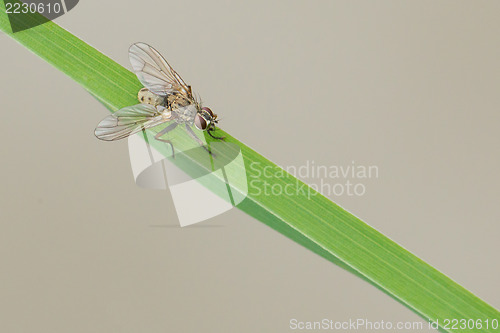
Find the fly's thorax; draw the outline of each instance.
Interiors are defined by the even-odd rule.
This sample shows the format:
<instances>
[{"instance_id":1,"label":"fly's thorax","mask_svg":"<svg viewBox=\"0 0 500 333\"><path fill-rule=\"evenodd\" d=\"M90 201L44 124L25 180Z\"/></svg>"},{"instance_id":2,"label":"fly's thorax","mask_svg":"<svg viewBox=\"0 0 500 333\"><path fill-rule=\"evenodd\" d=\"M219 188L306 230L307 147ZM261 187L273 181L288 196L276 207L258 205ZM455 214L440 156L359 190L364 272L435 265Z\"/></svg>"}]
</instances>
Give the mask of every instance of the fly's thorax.
<instances>
[{"instance_id":1,"label":"fly's thorax","mask_svg":"<svg viewBox=\"0 0 500 333\"><path fill-rule=\"evenodd\" d=\"M177 93L173 93L175 94L169 94L166 98L166 104L172 108L172 109L176 109L180 108L185 107L194 103L194 101L189 98L185 95Z\"/></svg>"},{"instance_id":2,"label":"fly's thorax","mask_svg":"<svg viewBox=\"0 0 500 333\"><path fill-rule=\"evenodd\" d=\"M176 119L178 123L186 123L190 124L194 122L195 117L197 113L197 108L195 104L189 104L189 105L178 107L172 107L172 112L175 113Z\"/></svg>"},{"instance_id":3,"label":"fly's thorax","mask_svg":"<svg viewBox=\"0 0 500 333\"><path fill-rule=\"evenodd\" d=\"M138 94L138 98L141 103L145 104L149 104L154 106L163 105L165 100L164 97L155 94L150 91L146 88L142 88L139 92Z\"/></svg>"}]
</instances>

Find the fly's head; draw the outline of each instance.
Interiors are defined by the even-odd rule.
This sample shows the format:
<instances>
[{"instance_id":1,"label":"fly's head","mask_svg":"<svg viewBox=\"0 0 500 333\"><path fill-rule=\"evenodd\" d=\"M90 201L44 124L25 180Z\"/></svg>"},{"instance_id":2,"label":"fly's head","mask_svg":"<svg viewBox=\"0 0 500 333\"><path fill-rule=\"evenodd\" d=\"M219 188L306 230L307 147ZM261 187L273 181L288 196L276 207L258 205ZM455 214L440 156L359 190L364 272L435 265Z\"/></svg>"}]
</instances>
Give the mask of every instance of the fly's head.
<instances>
[{"instance_id":1,"label":"fly's head","mask_svg":"<svg viewBox=\"0 0 500 333\"><path fill-rule=\"evenodd\" d=\"M217 115L212 112L210 108L206 107L202 107L196 114L194 123L196 127L200 130L205 131L210 131L214 129L215 129L215 125L218 123L217 116Z\"/></svg>"}]
</instances>

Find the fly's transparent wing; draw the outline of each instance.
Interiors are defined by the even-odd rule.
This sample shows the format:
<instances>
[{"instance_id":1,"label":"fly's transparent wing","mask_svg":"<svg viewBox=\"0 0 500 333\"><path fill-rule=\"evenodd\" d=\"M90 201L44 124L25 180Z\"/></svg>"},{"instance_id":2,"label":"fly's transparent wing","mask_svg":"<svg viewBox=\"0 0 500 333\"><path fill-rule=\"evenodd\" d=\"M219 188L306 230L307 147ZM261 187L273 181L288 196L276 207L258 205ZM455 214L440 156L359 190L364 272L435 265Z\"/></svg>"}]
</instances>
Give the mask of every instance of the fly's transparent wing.
<instances>
[{"instance_id":1,"label":"fly's transparent wing","mask_svg":"<svg viewBox=\"0 0 500 333\"><path fill-rule=\"evenodd\" d=\"M136 105L123 108L103 119L98 125L95 130L96 137L102 140L109 141L119 140L125 138L142 130L156 126L170 119L164 117L154 106L147 104L138 104Z\"/></svg>"},{"instance_id":2,"label":"fly's transparent wing","mask_svg":"<svg viewBox=\"0 0 500 333\"><path fill-rule=\"evenodd\" d=\"M138 78L145 87L155 94L162 96L176 92L180 92L186 96L191 97L191 90L190 88L161 55L159 52L152 47L144 43L136 43L131 46L129 50L129 56L132 67Z\"/></svg>"}]
</instances>

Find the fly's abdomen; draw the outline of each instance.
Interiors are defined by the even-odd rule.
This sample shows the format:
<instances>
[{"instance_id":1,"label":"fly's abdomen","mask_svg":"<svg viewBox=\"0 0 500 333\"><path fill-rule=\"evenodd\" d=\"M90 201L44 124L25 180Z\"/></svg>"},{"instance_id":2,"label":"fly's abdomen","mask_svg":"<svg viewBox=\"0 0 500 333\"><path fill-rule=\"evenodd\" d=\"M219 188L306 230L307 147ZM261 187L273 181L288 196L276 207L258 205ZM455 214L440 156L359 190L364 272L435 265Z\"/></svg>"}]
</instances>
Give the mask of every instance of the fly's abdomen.
<instances>
[{"instance_id":1,"label":"fly's abdomen","mask_svg":"<svg viewBox=\"0 0 500 333\"><path fill-rule=\"evenodd\" d=\"M146 88L142 88L139 92L138 94L138 98L141 103L146 104L150 104L156 107L156 106L160 105L164 105L164 101L165 101L164 97L155 94L150 91Z\"/></svg>"}]
</instances>

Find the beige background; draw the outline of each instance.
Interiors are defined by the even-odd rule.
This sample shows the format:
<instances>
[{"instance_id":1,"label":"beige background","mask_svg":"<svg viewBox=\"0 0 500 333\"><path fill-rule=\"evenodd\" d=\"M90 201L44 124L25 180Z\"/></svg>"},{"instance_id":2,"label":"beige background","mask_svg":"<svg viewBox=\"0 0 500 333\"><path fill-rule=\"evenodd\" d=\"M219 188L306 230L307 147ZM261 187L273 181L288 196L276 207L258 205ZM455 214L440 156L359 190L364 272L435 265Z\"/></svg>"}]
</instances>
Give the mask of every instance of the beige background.
<instances>
[{"instance_id":1,"label":"beige background","mask_svg":"<svg viewBox=\"0 0 500 333\"><path fill-rule=\"evenodd\" d=\"M500 307L499 268L499 171L500 43L499 1L294 1L238 3L227 1L112 1L85 0L57 22L129 69L127 50L131 43L144 40L158 48L222 119L220 126L280 165L303 165L307 160L323 165L373 164L379 167L380 177L366 182L367 194L361 197L340 196L331 198L496 307ZM422 321L418 316L380 291L303 248L236 209L196 227L179 229L169 193L141 190L133 182L125 142L103 143L93 137L93 128L108 111L75 83L3 34L0 38L2 53L0 95L2 99L0 249L0 332L288 332L290 318L313 321L328 318L341 321L360 318L376 321Z\"/></svg>"}]
</instances>

